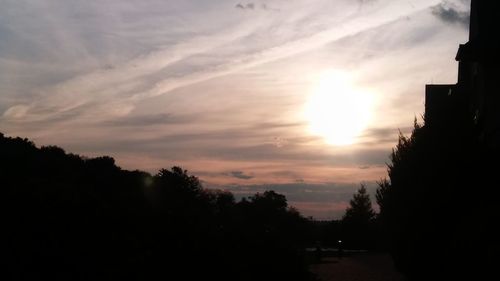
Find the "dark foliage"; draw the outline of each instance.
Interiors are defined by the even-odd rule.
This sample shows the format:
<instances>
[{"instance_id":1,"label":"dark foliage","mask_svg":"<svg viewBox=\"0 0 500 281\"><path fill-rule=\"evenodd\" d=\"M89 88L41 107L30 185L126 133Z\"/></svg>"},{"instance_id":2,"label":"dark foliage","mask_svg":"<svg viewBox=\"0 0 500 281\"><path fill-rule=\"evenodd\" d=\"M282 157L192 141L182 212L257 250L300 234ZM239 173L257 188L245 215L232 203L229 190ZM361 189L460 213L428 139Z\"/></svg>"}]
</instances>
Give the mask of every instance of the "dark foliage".
<instances>
[{"instance_id":1,"label":"dark foliage","mask_svg":"<svg viewBox=\"0 0 500 281\"><path fill-rule=\"evenodd\" d=\"M350 201L350 205L346 210L346 212L342 220L342 233L344 246L353 249L373 250L376 246L376 240L375 215L369 195L364 185L362 184L360 188Z\"/></svg>"},{"instance_id":2,"label":"dark foliage","mask_svg":"<svg viewBox=\"0 0 500 281\"><path fill-rule=\"evenodd\" d=\"M334 252L341 248L345 250L362 250L374 252L386 252L387 248L383 230L380 226L377 215L373 209L370 197L364 185L363 183L350 201L350 204L341 220L321 221L313 221L311 227L311 239L309 245L311 246L327 248L333 248Z\"/></svg>"},{"instance_id":3,"label":"dark foliage","mask_svg":"<svg viewBox=\"0 0 500 281\"><path fill-rule=\"evenodd\" d=\"M360 188L350 201L350 206L346 210L343 220L346 223L350 223L362 225L368 224L373 221L375 217L375 213L373 210L371 200L365 186L362 184Z\"/></svg>"},{"instance_id":4,"label":"dark foliage","mask_svg":"<svg viewBox=\"0 0 500 281\"><path fill-rule=\"evenodd\" d=\"M498 151L483 145L477 137L471 122L461 120L445 128L436 129L416 124L410 137L400 136L398 144L391 154L391 162L388 168L389 180L380 180L376 198L380 208L380 220L384 227L397 266L412 280L460 280L465 277L479 281L494 269L493 256L498 250L497 234L498 210L498 181L495 174L499 172Z\"/></svg>"},{"instance_id":5,"label":"dark foliage","mask_svg":"<svg viewBox=\"0 0 500 281\"><path fill-rule=\"evenodd\" d=\"M164 169L154 176L144 172L123 170L116 166L112 157L102 157L90 159L67 153L60 148L52 146L38 148L27 139L5 137L0 133L0 180L5 218L2 229L6 236L7 271L3 272L4 280L170 280L212 279L217 280L305 280L309 278L303 259L309 221L287 205L286 197L269 190L238 202L230 192L204 189L198 179L179 167Z\"/></svg>"}]
</instances>

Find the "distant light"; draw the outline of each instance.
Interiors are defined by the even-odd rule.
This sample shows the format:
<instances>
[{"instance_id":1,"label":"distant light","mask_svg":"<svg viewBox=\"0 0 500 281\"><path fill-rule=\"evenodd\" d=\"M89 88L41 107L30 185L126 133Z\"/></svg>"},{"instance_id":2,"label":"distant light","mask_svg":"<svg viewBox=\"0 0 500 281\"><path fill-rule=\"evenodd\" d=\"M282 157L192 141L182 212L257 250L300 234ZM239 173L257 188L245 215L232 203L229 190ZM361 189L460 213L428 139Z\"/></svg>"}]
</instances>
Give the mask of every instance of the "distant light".
<instances>
[{"instance_id":1,"label":"distant light","mask_svg":"<svg viewBox=\"0 0 500 281\"><path fill-rule=\"evenodd\" d=\"M338 243L342 243L342 240L338 240Z\"/></svg>"}]
</instances>

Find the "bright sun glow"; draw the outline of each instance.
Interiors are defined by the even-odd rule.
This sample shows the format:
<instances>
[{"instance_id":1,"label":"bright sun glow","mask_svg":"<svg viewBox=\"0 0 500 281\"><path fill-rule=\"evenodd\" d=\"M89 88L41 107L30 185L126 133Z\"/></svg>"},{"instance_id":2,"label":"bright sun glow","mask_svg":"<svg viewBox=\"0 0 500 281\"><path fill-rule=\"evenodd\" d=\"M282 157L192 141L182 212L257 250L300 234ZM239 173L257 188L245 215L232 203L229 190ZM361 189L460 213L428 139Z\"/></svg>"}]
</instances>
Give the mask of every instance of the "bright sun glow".
<instances>
[{"instance_id":1,"label":"bright sun glow","mask_svg":"<svg viewBox=\"0 0 500 281\"><path fill-rule=\"evenodd\" d=\"M346 145L353 144L367 126L371 118L373 105L373 98L371 94L356 87L352 84L351 78L346 72L333 71L329 71L321 75L311 93L305 109L305 114L310 126L311 133L321 136L325 139L327 143L335 145Z\"/></svg>"}]
</instances>

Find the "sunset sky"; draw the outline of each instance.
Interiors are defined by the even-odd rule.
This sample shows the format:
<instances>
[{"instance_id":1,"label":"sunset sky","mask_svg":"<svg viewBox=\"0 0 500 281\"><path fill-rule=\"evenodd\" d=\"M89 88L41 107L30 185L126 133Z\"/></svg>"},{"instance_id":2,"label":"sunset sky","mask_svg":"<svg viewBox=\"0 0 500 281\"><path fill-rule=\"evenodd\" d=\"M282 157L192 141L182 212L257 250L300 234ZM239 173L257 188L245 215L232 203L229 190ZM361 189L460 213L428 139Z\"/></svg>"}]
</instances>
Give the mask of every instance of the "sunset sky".
<instances>
[{"instance_id":1,"label":"sunset sky","mask_svg":"<svg viewBox=\"0 0 500 281\"><path fill-rule=\"evenodd\" d=\"M179 165L200 178L206 187L227 189L242 197L269 188L286 195L291 205L296 207L305 215L321 219L339 218L360 183L365 183L373 194L375 181L386 176L386 165L391 149L397 143L398 129L407 134L411 131L414 118L423 115L425 83L456 83L457 65L454 59L459 44L467 42L470 0L271 0L264 1L204 0L71 0L0 0L0 131L9 136L27 137L39 145L57 145L69 152L89 156L110 155L122 168L145 170L155 174L159 169Z\"/></svg>"}]
</instances>

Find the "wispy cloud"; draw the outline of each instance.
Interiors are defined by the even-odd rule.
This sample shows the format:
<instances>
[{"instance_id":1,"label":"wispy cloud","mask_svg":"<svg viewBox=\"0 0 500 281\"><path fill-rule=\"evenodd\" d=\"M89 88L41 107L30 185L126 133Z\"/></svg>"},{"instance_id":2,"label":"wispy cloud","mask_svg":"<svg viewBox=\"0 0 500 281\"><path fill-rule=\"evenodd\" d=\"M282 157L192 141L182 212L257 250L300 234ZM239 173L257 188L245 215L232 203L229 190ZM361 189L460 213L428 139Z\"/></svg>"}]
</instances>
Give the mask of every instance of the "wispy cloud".
<instances>
[{"instance_id":1,"label":"wispy cloud","mask_svg":"<svg viewBox=\"0 0 500 281\"><path fill-rule=\"evenodd\" d=\"M47 118L47 115L56 114L77 109L90 103L95 102L84 117L90 119L114 117L128 115L139 101L167 93L173 90L219 76L226 75L252 67L297 54L392 20L406 13L413 13L414 10L398 5L392 0L384 10L374 6L370 11L362 11L358 17L352 16L357 10L351 10L346 4L344 13L331 14L332 20L320 24L309 22L311 29L287 34L282 32L295 25L287 22L286 28L276 28L281 21L290 19L284 15L276 19L262 19L261 24L254 25L254 21L245 21L241 24L223 28L216 33L179 39L179 43L170 44L157 51L153 51L118 64L113 64L113 68L105 67L76 77L42 90L31 103L13 105L15 110L7 109L4 113L5 118L13 117L31 119ZM389 12L396 8L401 9L396 17ZM367 12L372 13L369 22L364 17ZM273 40L261 40L264 30L267 30L265 38ZM235 48L235 46L251 46L244 48ZM154 26L160 22L148 23ZM296 23L305 24L301 20ZM326 20L322 16L319 20ZM338 25L339 20L342 24ZM327 22L330 26L326 27Z\"/></svg>"},{"instance_id":2,"label":"wispy cloud","mask_svg":"<svg viewBox=\"0 0 500 281\"><path fill-rule=\"evenodd\" d=\"M461 0L443 2L439 0L405 1L316 0L231 1L169 0L140 2L128 0L93 1L75 0L71 2L41 0L37 1L6 1L0 11L0 122L3 133L32 138L40 145L54 144L63 146L66 150L91 156L106 154L113 156L124 168L145 169L151 172L173 165L182 165L213 186L231 186L254 191L269 185L291 195L289 199L312 214L338 214L360 181L372 182L385 174L385 163L398 135L398 128L408 134L414 117L423 112L423 85L427 83L453 83L456 75L454 57L458 43L466 39L466 30L458 27L464 20L467 4ZM372 122L351 147L329 147L320 136L311 135L308 122L301 112L318 74L333 67L351 74L356 85L373 93L376 101ZM349 185L342 196L332 195L343 190L342 184Z\"/></svg>"},{"instance_id":3,"label":"wispy cloud","mask_svg":"<svg viewBox=\"0 0 500 281\"><path fill-rule=\"evenodd\" d=\"M136 127L153 126L175 124L186 124L197 119L197 116L188 116L186 115L182 116L164 113L159 113L155 114L129 115L102 122L103 125L107 125L111 127L117 126L120 127L122 126L127 127Z\"/></svg>"}]
</instances>

